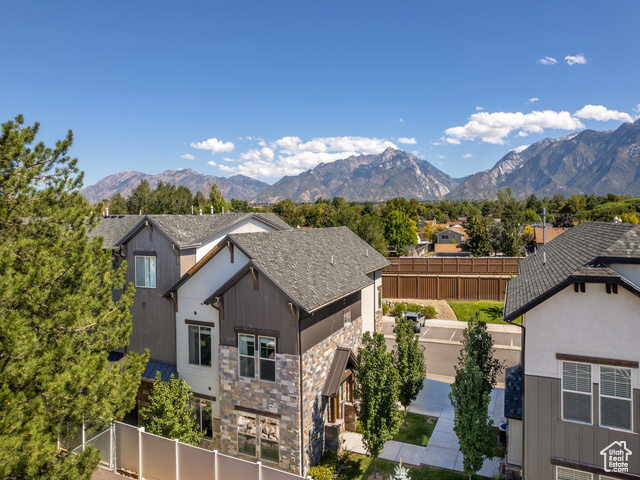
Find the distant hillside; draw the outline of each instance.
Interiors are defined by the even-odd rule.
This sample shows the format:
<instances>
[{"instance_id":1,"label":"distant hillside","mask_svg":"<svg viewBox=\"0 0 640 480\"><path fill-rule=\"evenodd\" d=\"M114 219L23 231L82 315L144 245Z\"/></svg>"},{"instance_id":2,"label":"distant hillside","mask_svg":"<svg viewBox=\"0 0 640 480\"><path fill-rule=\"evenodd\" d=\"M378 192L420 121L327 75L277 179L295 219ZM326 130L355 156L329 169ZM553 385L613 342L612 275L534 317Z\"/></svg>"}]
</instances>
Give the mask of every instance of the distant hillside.
<instances>
[{"instance_id":1,"label":"distant hillside","mask_svg":"<svg viewBox=\"0 0 640 480\"><path fill-rule=\"evenodd\" d=\"M486 199L495 198L498 189L510 186L517 197L533 194L539 197L551 196L557 193L567 196L574 194L587 194L606 195L606 193L640 195L640 119L635 122L623 124L616 131L601 131L587 130L559 139L547 139L534 143L521 152L511 151L506 155L492 168L471 176L452 191L446 195L446 199Z\"/></svg>"},{"instance_id":2,"label":"distant hillside","mask_svg":"<svg viewBox=\"0 0 640 480\"><path fill-rule=\"evenodd\" d=\"M122 196L127 197L135 187L145 180L149 182L151 188L155 188L160 181L178 186L182 185L190 189L193 194L200 191L206 194L213 184L217 184L220 190L226 199L235 198L241 200L250 200L269 184L241 175L236 175L229 178L200 174L190 169L168 170L163 173L153 175L135 171L121 172L104 178L94 185L84 188L81 192L90 203L95 203L102 199L107 199L119 192Z\"/></svg>"},{"instance_id":3,"label":"distant hillside","mask_svg":"<svg viewBox=\"0 0 640 480\"><path fill-rule=\"evenodd\" d=\"M260 203L274 203L288 197L297 202L312 202L319 197L330 198L337 196L343 197L348 201L384 201L398 196L410 199L428 200L440 198L454 188L457 184L455 180L429 163L403 151L389 148L380 154L355 156L329 163L323 163L311 170L295 176L287 176L257 194L253 201Z\"/></svg>"}]
</instances>

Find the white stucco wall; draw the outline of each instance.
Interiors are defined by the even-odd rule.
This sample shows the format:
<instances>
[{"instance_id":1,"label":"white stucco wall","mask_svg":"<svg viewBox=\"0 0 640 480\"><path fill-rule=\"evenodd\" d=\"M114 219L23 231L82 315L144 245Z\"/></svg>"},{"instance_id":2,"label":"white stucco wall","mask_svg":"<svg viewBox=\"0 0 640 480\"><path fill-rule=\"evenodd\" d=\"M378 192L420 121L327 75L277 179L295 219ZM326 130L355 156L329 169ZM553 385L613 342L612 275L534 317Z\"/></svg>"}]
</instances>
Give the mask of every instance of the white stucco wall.
<instances>
[{"instance_id":1,"label":"white stucco wall","mask_svg":"<svg viewBox=\"0 0 640 480\"><path fill-rule=\"evenodd\" d=\"M363 333L367 331L373 333L375 330L375 313L377 310L377 289L382 283L382 276L380 271L369 274L369 277L375 282L362 290L361 305L361 314L363 321L362 330L363 328Z\"/></svg>"},{"instance_id":2,"label":"white stucco wall","mask_svg":"<svg viewBox=\"0 0 640 480\"><path fill-rule=\"evenodd\" d=\"M234 263L231 263L229 251L226 247L218 253L188 281L178 289L178 311L176 315L177 368L179 376L185 380L191 387L193 392L216 397L216 401L212 405L214 418L220 418L219 393L219 325L218 310L208 305L203 305L202 302L247 264L249 260L240 250L234 249ZM192 320L212 322L216 325L212 329L212 367L207 367L188 364L188 327L184 320Z\"/></svg>"},{"instance_id":3,"label":"white stucco wall","mask_svg":"<svg viewBox=\"0 0 640 480\"><path fill-rule=\"evenodd\" d=\"M531 310L526 315L525 374L562 378L561 361L556 360L556 353L560 353L638 361L640 357L640 299L622 287L618 287L618 294L607 294L604 284L586 284L586 293L575 293L573 284ZM632 369L634 389L640 387L640 369ZM597 372L598 368L593 368L593 381L598 383Z\"/></svg>"},{"instance_id":4,"label":"white stucco wall","mask_svg":"<svg viewBox=\"0 0 640 480\"><path fill-rule=\"evenodd\" d=\"M273 231L276 229L256 219L250 218L224 231L212 238L208 240L199 247L196 252L196 262L198 262L228 234L231 233L245 233L250 232Z\"/></svg>"}]
</instances>

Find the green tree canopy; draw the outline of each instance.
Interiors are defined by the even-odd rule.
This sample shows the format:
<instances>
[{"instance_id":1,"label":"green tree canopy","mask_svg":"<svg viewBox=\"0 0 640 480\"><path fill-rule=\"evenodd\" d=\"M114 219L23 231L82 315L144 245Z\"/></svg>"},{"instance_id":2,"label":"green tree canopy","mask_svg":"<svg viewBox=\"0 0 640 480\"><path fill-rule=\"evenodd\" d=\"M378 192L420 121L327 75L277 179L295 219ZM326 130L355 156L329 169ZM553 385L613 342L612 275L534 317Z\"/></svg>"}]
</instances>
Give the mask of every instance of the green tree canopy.
<instances>
[{"instance_id":1,"label":"green tree canopy","mask_svg":"<svg viewBox=\"0 0 640 480\"><path fill-rule=\"evenodd\" d=\"M160 372L156 372L153 389L149 397L150 406L141 411L145 428L150 433L172 439L177 439L181 442L193 445L198 445L203 436L199 426L196 422L190 405L190 401L193 395L190 387L184 379L178 379L171 375L170 382L162 382Z\"/></svg>"},{"instance_id":2,"label":"green tree canopy","mask_svg":"<svg viewBox=\"0 0 640 480\"><path fill-rule=\"evenodd\" d=\"M385 224L385 237L389 245L393 245L401 249L402 249L410 245L417 245L417 224L405 213L398 211L392 211L387 217Z\"/></svg>"},{"instance_id":3,"label":"green tree canopy","mask_svg":"<svg viewBox=\"0 0 640 480\"><path fill-rule=\"evenodd\" d=\"M220 191L218 185L214 183L211 188L209 192L209 200L210 204L213 208L213 213L222 213L223 211L230 212L230 206L225 200L223 195Z\"/></svg>"},{"instance_id":4,"label":"green tree canopy","mask_svg":"<svg viewBox=\"0 0 640 480\"><path fill-rule=\"evenodd\" d=\"M98 452L91 447L76 455L67 456L58 450L58 437L67 435L67 427L75 434L80 424L121 418L134 406L137 390L148 355L128 354L112 367L107 360L109 352L128 346L132 326L130 309L135 289L129 287L115 303L111 292L125 286L126 262L114 271L110 252L103 251L101 238L88 241L86 231L96 220L90 216L91 206L77 193L83 181L75 160L66 155L74 140L71 132L51 149L41 143L34 144L39 125L25 126L21 115L14 120L3 123L0 139L0 280L0 414L0 477L27 479L89 479L99 462Z\"/></svg>"},{"instance_id":5,"label":"green tree canopy","mask_svg":"<svg viewBox=\"0 0 640 480\"><path fill-rule=\"evenodd\" d=\"M149 214L152 202L152 192L149 183L144 179L131 193L127 199L127 209L130 214Z\"/></svg>"},{"instance_id":6,"label":"green tree canopy","mask_svg":"<svg viewBox=\"0 0 640 480\"><path fill-rule=\"evenodd\" d=\"M374 475L378 456L382 451L385 442L391 439L397 432L402 421L402 415L398 408L399 375L393 363L392 355L386 351L385 340L383 334L366 332L363 336L363 344L358 353L358 368L356 372L356 393L360 399L360 403L358 407L358 416L363 432L363 444L368 453L374 458Z\"/></svg>"},{"instance_id":7,"label":"green tree canopy","mask_svg":"<svg viewBox=\"0 0 640 480\"><path fill-rule=\"evenodd\" d=\"M419 345L419 336L414 334L412 322L401 316L396 319L396 344L393 351L393 360L399 375L400 382L399 387L399 399L400 403L404 408L406 417L406 411L411 401L415 400L424 386L424 381L426 377L426 367L424 355L424 348Z\"/></svg>"},{"instance_id":8,"label":"green tree canopy","mask_svg":"<svg viewBox=\"0 0 640 480\"><path fill-rule=\"evenodd\" d=\"M468 220L466 227L466 232L468 236L466 243L473 257L480 257L489 256L493 251L490 240L488 219L483 217L472 216Z\"/></svg>"}]
</instances>

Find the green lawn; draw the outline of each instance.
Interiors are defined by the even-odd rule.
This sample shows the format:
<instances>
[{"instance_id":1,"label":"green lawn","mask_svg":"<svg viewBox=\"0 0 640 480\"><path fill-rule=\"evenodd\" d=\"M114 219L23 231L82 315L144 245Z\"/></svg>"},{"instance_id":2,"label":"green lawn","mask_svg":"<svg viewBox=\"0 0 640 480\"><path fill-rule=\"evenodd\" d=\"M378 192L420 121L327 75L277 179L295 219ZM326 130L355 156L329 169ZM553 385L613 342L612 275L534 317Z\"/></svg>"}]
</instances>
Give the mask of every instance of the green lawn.
<instances>
[{"instance_id":1,"label":"green lawn","mask_svg":"<svg viewBox=\"0 0 640 480\"><path fill-rule=\"evenodd\" d=\"M423 446L427 446L427 445L435 427L437 421L436 417L425 416L413 413L408 413L405 421L406 425L401 426L400 431L394 436L393 440L400 442Z\"/></svg>"},{"instance_id":2,"label":"green lawn","mask_svg":"<svg viewBox=\"0 0 640 480\"><path fill-rule=\"evenodd\" d=\"M373 463L371 458L367 456L358 454L351 454L347 463L337 476L336 480L373 480ZM413 480L468 480L468 477L461 472L458 472L426 466L416 467L405 465L410 470L410 478ZM397 463L381 459L378 459L377 464L376 480L386 480L393 475ZM473 480L481 480L486 477L474 476Z\"/></svg>"},{"instance_id":3,"label":"green lawn","mask_svg":"<svg viewBox=\"0 0 640 480\"><path fill-rule=\"evenodd\" d=\"M467 321L473 318L478 311L480 320L486 323L499 324L507 324L502 319L502 311L504 306L504 302L496 301L448 301L448 303L456 315L459 321ZM520 323L520 319L516 319L516 323Z\"/></svg>"}]
</instances>

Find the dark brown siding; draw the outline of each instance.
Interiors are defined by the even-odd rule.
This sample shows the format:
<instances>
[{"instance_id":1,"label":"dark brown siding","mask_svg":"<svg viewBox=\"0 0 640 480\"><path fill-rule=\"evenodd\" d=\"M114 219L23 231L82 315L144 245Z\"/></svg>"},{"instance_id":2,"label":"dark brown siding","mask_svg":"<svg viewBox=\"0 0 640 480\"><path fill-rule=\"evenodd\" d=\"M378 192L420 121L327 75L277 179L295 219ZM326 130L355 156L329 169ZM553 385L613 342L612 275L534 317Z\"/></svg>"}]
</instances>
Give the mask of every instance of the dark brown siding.
<instances>
[{"instance_id":1,"label":"dark brown siding","mask_svg":"<svg viewBox=\"0 0 640 480\"><path fill-rule=\"evenodd\" d=\"M561 381L557 379L525 375L524 426L524 471L526 480L545 480L555 478L554 468L551 462L552 457L603 467L603 458L600 451L615 441L625 440L629 449L633 452L640 451L640 440L637 434L571 422L563 421L561 409ZM638 433L640 412L640 390L633 390L633 407L634 431ZM630 473L640 474L640 456L630 455ZM595 383L593 398L595 423L597 421L598 399L598 385Z\"/></svg>"},{"instance_id":2,"label":"dark brown siding","mask_svg":"<svg viewBox=\"0 0 640 480\"><path fill-rule=\"evenodd\" d=\"M173 302L160 296L180 277L180 260L179 251L172 249L172 244L159 229L143 227L134 237L130 239L126 246L126 258L128 263L127 274L127 282L135 283L135 257L137 252L156 253L156 289L137 288L134 305L132 309L133 319L133 331L131 336L130 349L137 352L142 352L145 348L149 348L151 357L156 360L175 363L176 356L175 316Z\"/></svg>"},{"instance_id":3,"label":"dark brown siding","mask_svg":"<svg viewBox=\"0 0 640 480\"><path fill-rule=\"evenodd\" d=\"M265 276L258 273L259 290L254 291L254 282L251 274L247 273L223 295L223 305L224 317L220 322L220 343L224 345L237 347L237 340L238 330L261 332L274 332L277 338L276 347L277 353L298 354L297 321L297 310L294 322L289 305L290 301L280 289Z\"/></svg>"},{"instance_id":4,"label":"dark brown siding","mask_svg":"<svg viewBox=\"0 0 640 480\"><path fill-rule=\"evenodd\" d=\"M430 275L383 273L382 279L383 289L383 295L385 299L432 299L455 300L489 300L504 301L506 285L510 277L496 276L470 276Z\"/></svg>"},{"instance_id":5,"label":"dark brown siding","mask_svg":"<svg viewBox=\"0 0 640 480\"><path fill-rule=\"evenodd\" d=\"M196 249L189 249L180 251L180 276L184 275L196 262Z\"/></svg>"},{"instance_id":6,"label":"dark brown siding","mask_svg":"<svg viewBox=\"0 0 640 480\"><path fill-rule=\"evenodd\" d=\"M417 258L403 257L392 257L387 259L392 263L383 269L383 274L392 273L440 274L463 274L498 275L517 274L519 262L524 258L518 257L499 257L457 258L421 257Z\"/></svg>"},{"instance_id":7,"label":"dark brown siding","mask_svg":"<svg viewBox=\"0 0 640 480\"><path fill-rule=\"evenodd\" d=\"M302 334L301 343L303 352L305 352L318 343L327 338L339 330L344 327L344 315L345 311L351 311L351 321L353 321L361 315L361 292L359 291L347 297L339 300L315 312L310 316L305 317L300 319Z\"/></svg>"}]
</instances>

